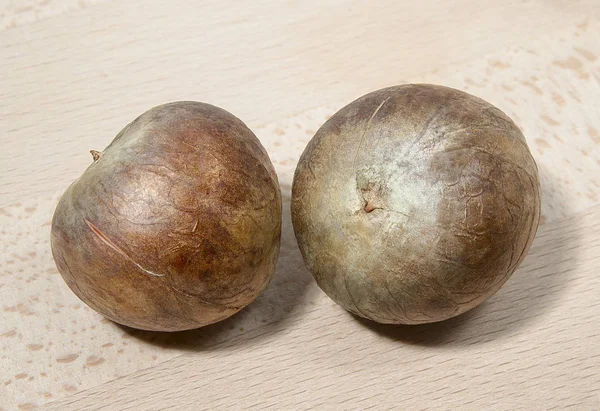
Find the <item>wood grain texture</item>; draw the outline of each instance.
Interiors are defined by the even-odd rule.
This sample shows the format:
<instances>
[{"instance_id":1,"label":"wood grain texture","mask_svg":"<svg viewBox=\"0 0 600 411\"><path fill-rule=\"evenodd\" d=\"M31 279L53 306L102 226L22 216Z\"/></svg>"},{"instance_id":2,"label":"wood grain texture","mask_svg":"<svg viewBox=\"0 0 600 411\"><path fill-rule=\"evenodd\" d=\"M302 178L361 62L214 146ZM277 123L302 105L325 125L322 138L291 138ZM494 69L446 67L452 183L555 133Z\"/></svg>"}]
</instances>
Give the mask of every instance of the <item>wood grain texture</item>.
<instances>
[{"instance_id":1,"label":"wood grain texture","mask_svg":"<svg viewBox=\"0 0 600 411\"><path fill-rule=\"evenodd\" d=\"M0 206L8 205L41 193L51 194L63 187L61 178L74 179L87 162L89 149L96 149L115 134L115 124L122 126L150 107L173 100L201 100L220 106L235 114L253 128L309 109L340 101L348 101L373 89L404 81L424 72L469 60L477 56L573 26L588 14L600 14L600 3L533 0L510 0L481 7L471 0L447 1L423 0L415 11L411 1L386 0L373 7L371 2L329 1L316 7L310 2L236 2L227 6L215 0L200 3L190 0L176 2L108 2L5 31L0 40L0 98L3 103L0 121L0 142L5 146L11 142L27 141L0 152L0 163L7 172L0 174ZM46 159L40 163L29 159Z\"/></svg>"},{"instance_id":2,"label":"wood grain texture","mask_svg":"<svg viewBox=\"0 0 600 411\"><path fill-rule=\"evenodd\" d=\"M598 210L585 214L600 199L600 4L595 0L514 0L482 7L474 0L408 2L358 3L343 0L327 2L319 8L300 2L265 1L255 4L178 1L173 4L106 1L3 30L0 39L0 242L0 409L31 409L54 401L57 409L70 400L97 408L109 403L115 408L188 408L232 408L268 400L276 409L324 404L323 408L363 408L360 402L408 408L425 407L417 401L424 394L430 408L544 409L572 405L584 409L598 409L598 339L593 321L597 319L598 271L587 263L598 259L593 227ZM285 211L295 165L306 144L325 120L352 99L374 88L410 81L444 84L482 97L506 112L524 132L540 170L544 240L501 292L479 310L439 327L389 330L364 327L323 296L305 269L293 237L288 211L284 212L282 251L273 281L257 301L227 321L192 332L166 335L131 332L106 320L79 301L60 278L50 254L49 223L59 195L91 163L90 149L102 149L126 123L149 107L172 100L194 99L222 105L248 123L270 154L282 185ZM144 390L125 393L119 384L140 383ZM568 227L556 223L583 211ZM51 0L50 4L75 4L69 0ZM154 386L153 403L145 400Z\"/></svg>"},{"instance_id":3,"label":"wood grain texture","mask_svg":"<svg viewBox=\"0 0 600 411\"><path fill-rule=\"evenodd\" d=\"M101 2L106 0L0 0L0 30L12 28L25 25L55 16L59 16L71 12L90 7Z\"/></svg>"},{"instance_id":4,"label":"wood grain texture","mask_svg":"<svg viewBox=\"0 0 600 411\"><path fill-rule=\"evenodd\" d=\"M290 316L286 320L212 347L188 347L193 351L154 367L77 394L48 406L49 410L109 409L159 409L174 405L183 409L342 409L431 409L546 409L557 408L596 409L600 406L600 331L596 326L599 302L590 303L600 292L600 281L596 274L600 255L600 205L586 212L542 226L530 255L503 289L477 310L443 323L409 327L379 326L353 317L320 293L315 294L309 308ZM579 315L585 310L593 315Z\"/></svg>"}]
</instances>

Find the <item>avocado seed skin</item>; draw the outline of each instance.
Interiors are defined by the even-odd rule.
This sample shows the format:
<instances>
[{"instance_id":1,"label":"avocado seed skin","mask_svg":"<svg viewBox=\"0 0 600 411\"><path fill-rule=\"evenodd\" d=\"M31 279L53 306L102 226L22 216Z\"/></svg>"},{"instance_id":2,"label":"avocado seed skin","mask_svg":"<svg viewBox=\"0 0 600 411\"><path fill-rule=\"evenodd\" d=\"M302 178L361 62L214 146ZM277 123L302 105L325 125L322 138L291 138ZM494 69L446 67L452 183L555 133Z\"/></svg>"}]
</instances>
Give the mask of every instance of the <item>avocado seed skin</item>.
<instances>
[{"instance_id":1,"label":"avocado seed skin","mask_svg":"<svg viewBox=\"0 0 600 411\"><path fill-rule=\"evenodd\" d=\"M52 252L59 271L68 285L78 297L95 310L117 323L144 330L175 331L197 328L225 319L249 304L265 289L273 274L279 251L281 227L281 196L276 174L267 154L254 134L238 119L226 111L212 105L196 102L176 102L152 108L126 126L103 152L92 151L95 160L61 197L52 220L51 235Z\"/></svg>"},{"instance_id":2,"label":"avocado seed skin","mask_svg":"<svg viewBox=\"0 0 600 411\"><path fill-rule=\"evenodd\" d=\"M348 311L376 322L396 324L419 324L445 320L470 310L492 295L504 284L527 254L537 230L540 213L540 188L537 167L520 130L503 112L481 99L451 88L425 84L407 84L372 92L347 105L329 119L317 132L306 148L296 169L292 191L292 219L295 233L305 263L324 292Z\"/></svg>"}]
</instances>

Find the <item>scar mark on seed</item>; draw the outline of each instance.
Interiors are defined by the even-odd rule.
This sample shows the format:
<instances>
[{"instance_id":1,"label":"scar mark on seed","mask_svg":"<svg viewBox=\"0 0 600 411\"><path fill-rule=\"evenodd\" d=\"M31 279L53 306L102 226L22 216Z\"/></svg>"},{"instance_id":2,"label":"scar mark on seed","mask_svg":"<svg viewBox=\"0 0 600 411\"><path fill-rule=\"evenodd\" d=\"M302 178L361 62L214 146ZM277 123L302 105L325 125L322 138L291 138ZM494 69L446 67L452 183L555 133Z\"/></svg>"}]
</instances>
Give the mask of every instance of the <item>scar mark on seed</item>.
<instances>
[{"instance_id":1,"label":"scar mark on seed","mask_svg":"<svg viewBox=\"0 0 600 411\"><path fill-rule=\"evenodd\" d=\"M118 246L96 227L95 225L85 218L84 217L84 221L95 235L106 245L132 263L141 270L147 274L156 277L164 277L166 274L159 274L151 271L144 268L134 260L122 249Z\"/></svg>"}]
</instances>

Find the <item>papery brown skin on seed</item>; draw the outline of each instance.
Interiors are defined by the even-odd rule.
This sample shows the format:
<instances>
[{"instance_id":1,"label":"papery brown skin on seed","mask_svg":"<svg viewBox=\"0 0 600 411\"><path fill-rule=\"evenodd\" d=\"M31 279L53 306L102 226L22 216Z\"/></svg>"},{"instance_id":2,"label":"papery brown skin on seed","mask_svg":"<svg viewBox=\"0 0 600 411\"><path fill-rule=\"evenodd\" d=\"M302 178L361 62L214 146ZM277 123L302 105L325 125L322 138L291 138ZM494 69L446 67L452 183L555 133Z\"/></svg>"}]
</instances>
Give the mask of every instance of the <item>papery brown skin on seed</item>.
<instances>
[{"instance_id":1,"label":"papery brown skin on seed","mask_svg":"<svg viewBox=\"0 0 600 411\"><path fill-rule=\"evenodd\" d=\"M535 236L540 216L540 189L537 167L520 130L505 114L485 101L460 91L436 85L411 84L378 90L362 97L340 110L321 127L306 148L296 169L292 198L292 216L295 233L305 262L319 285L333 300L352 313L382 323L418 324L445 320L475 307L500 288L524 258Z\"/></svg>"},{"instance_id":2,"label":"papery brown skin on seed","mask_svg":"<svg viewBox=\"0 0 600 411\"><path fill-rule=\"evenodd\" d=\"M272 277L279 251L281 224L281 196L276 174L266 152L254 134L238 119L226 111L211 105L195 102L176 102L152 108L125 127L102 153L92 151L95 161L64 193L56 209L52 223L51 245L56 264L63 278L76 295L91 307L115 322L139 329L166 331L193 329L225 319L253 301L264 289Z\"/></svg>"}]
</instances>

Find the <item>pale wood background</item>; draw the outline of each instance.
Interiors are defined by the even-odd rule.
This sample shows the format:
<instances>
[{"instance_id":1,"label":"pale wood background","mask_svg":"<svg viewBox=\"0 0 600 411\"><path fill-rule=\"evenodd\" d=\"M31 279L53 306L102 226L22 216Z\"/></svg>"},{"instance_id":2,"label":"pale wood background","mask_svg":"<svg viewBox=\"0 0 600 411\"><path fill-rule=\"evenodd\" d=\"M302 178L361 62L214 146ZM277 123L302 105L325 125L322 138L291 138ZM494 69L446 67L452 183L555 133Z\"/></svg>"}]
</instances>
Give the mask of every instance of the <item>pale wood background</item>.
<instances>
[{"instance_id":1,"label":"pale wood background","mask_svg":"<svg viewBox=\"0 0 600 411\"><path fill-rule=\"evenodd\" d=\"M316 2L264 0L260 2L0 0L0 231L0 409L214 409L390 409L600 409L600 283L598 265L600 257L600 4L597 0L407 1L362 2L343 0ZM91 161L89 149L102 149L126 123L151 106L173 100L194 99L220 105L243 119L257 134L271 155L287 199L296 161L312 134L335 110L369 90L409 81L440 83L466 90L492 102L508 113L524 131L540 169L543 191L543 224L529 256L505 287L481 307L447 323L415 327L382 327L357 320L338 307L319 290L304 267L294 241L286 202L282 252L275 277L265 294L243 312L222 323L196 331L165 335L127 330L105 320L77 300L60 279L49 252L49 222L59 194Z\"/></svg>"}]
</instances>

